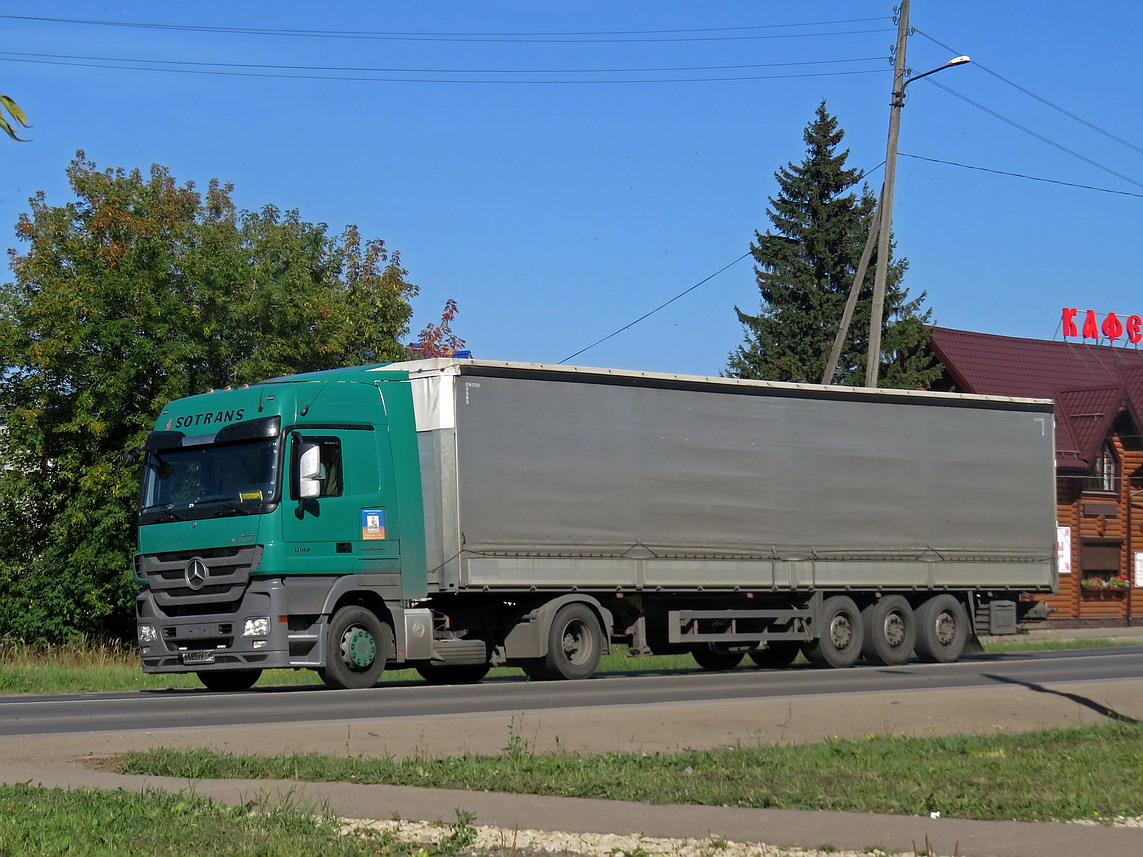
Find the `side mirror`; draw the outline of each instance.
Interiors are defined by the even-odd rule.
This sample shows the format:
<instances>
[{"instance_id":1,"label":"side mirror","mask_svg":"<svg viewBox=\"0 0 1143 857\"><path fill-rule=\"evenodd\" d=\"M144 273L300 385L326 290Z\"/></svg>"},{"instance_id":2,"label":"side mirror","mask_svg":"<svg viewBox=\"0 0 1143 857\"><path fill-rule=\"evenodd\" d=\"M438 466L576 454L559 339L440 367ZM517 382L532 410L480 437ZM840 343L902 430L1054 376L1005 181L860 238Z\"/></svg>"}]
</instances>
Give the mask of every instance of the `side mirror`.
<instances>
[{"instance_id":1,"label":"side mirror","mask_svg":"<svg viewBox=\"0 0 1143 857\"><path fill-rule=\"evenodd\" d=\"M299 499L306 499L320 496L321 492L320 476L321 472L320 447L315 444L305 444L302 448L298 461L298 491Z\"/></svg>"},{"instance_id":2,"label":"side mirror","mask_svg":"<svg viewBox=\"0 0 1143 857\"><path fill-rule=\"evenodd\" d=\"M322 485L319 477L321 473L320 446L315 443L308 442L297 432L291 434L293 470L291 478L291 498L299 501L295 513L296 517L300 519L304 518L306 500L320 496Z\"/></svg>"}]
</instances>

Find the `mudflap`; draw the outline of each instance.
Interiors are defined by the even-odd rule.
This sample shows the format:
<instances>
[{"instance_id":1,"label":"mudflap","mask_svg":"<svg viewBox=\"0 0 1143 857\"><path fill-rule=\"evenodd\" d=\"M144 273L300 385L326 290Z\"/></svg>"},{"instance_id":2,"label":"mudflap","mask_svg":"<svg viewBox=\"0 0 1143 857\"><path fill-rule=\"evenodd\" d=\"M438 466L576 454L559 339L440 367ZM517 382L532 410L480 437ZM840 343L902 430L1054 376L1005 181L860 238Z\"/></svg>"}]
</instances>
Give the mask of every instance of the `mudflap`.
<instances>
[{"instance_id":1,"label":"mudflap","mask_svg":"<svg viewBox=\"0 0 1143 857\"><path fill-rule=\"evenodd\" d=\"M974 628L969 634L965 644L963 654L967 655L984 654L984 649Z\"/></svg>"}]
</instances>

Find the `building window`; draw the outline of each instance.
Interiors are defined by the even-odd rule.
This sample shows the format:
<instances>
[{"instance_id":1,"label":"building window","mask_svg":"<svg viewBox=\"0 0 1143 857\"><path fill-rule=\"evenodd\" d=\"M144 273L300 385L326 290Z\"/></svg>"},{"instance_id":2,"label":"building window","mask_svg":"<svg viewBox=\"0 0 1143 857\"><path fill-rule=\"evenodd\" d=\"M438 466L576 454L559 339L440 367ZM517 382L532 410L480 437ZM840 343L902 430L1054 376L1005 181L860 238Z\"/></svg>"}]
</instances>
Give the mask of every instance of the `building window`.
<instances>
[{"instance_id":1,"label":"building window","mask_svg":"<svg viewBox=\"0 0 1143 857\"><path fill-rule=\"evenodd\" d=\"M1117 492L1118 484L1118 461L1114 450L1110 443L1105 443L1090 473L1084 480L1084 490L1100 492Z\"/></svg>"},{"instance_id":2,"label":"building window","mask_svg":"<svg viewBox=\"0 0 1143 857\"><path fill-rule=\"evenodd\" d=\"M1121 560L1122 544L1117 541L1087 541L1081 544L1080 563L1082 571L1081 584L1085 588L1106 588L1102 586L1092 586L1092 582L1113 583L1124 574L1121 570Z\"/></svg>"}]
</instances>

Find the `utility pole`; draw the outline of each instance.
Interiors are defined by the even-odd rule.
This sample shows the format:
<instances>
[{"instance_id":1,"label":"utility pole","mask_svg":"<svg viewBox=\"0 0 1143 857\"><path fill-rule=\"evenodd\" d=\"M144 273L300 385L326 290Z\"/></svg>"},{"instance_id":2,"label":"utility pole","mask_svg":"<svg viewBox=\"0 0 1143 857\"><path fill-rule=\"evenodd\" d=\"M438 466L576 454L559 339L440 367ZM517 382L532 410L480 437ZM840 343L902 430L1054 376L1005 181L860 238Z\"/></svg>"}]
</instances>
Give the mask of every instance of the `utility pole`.
<instances>
[{"instance_id":1,"label":"utility pole","mask_svg":"<svg viewBox=\"0 0 1143 857\"><path fill-rule=\"evenodd\" d=\"M889 249L892 221L896 161L900 124L900 113L903 105L906 68L906 50L909 27L909 0L901 0L898 16L898 35L895 55L894 76L883 188L880 203L881 211L877 252L877 262L874 282L865 387L877 387L881 354L881 335L883 322L885 292L889 261Z\"/></svg>"},{"instance_id":2,"label":"utility pole","mask_svg":"<svg viewBox=\"0 0 1143 857\"><path fill-rule=\"evenodd\" d=\"M861 287L864 281L872 250L878 236L881 213L881 205L884 198L883 191L874 209L870 226L869 234L856 270L854 279L826 367L823 373L821 384L830 385L834 383L837 368L856 306Z\"/></svg>"}]
</instances>

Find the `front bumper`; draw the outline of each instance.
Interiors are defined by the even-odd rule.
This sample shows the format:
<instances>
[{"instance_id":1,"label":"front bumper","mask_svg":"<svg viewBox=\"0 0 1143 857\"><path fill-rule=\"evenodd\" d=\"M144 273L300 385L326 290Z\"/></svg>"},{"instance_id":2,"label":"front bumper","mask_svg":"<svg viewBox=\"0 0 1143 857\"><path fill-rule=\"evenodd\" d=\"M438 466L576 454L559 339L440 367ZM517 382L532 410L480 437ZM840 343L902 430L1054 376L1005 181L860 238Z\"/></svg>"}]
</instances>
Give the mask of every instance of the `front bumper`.
<instances>
[{"instance_id":1,"label":"front bumper","mask_svg":"<svg viewBox=\"0 0 1143 857\"><path fill-rule=\"evenodd\" d=\"M253 581L239 602L216 605L221 612L195 611L194 615L170 615L157 604L152 590L145 590L136 600L137 638L144 673L181 673L220 670L285 668L292 667L288 624L277 620L287 614L285 592L280 580ZM267 633L249 637L242 635L247 619L269 618ZM150 640L144 640L144 625L153 629Z\"/></svg>"}]
</instances>

